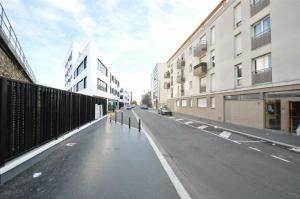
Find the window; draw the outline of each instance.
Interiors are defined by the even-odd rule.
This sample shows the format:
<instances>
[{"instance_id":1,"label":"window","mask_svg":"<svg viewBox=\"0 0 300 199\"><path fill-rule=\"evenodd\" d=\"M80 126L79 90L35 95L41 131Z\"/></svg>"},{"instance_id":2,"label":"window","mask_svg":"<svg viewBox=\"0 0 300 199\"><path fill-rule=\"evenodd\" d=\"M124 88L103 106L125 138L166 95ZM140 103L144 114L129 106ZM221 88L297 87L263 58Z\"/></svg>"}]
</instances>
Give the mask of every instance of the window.
<instances>
[{"instance_id":1,"label":"window","mask_svg":"<svg viewBox=\"0 0 300 199\"><path fill-rule=\"evenodd\" d=\"M235 66L236 80L236 86L241 86L242 84L243 75L242 74L242 64L239 64Z\"/></svg>"},{"instance_id":2,"label":"window","mask_svg":"<svg viewBox=\"0 0 300 199\"><path fill-rule=\"evenodd\" d=\"M176 103L177 107L180 107L180 100L177 100Z\"/></svg>"},{"instance_id":3,"label":"window","mask_svg":"<svg viewBox=\"0 0 300 199\"><path fill-rule=\"evenodd\" d=\"M189 89L192 89L192 81L189 81Z\"/></svg>"},{"instance_id":4,"label":"window","mask_svg":"<svg viewBox=\"0 0 300 199\"><path fill-rule=\"evenodd\" d=\"M260 37L265 33L270 31L271 25L270 18L269 16L267 17L262 20L258 22L253 26L254 36L255 37Z\"/></svg>"},{"instance_id":5,"label":"window","mask_svg":"<svg viewBox=\"0 0 300 199\"><path fill-rule=\"evenodd\" d=\"M212 73L210 76L211 83L210 81L211 85L210 83L211 89L211 91L215 91L215 73Z\"/></svg>"},{"instance_id":6,"label":"window","mask_svg":"<svg viewBox=\"0 0 300 199\"><path fill-rule=\"evenodd\" d=\"M192 66L192 64L190 64L189 67L189 71L192 72L193 71Z\"/></svg>"},{"instance_id":7,"label":"window","mask_svg":"<svg viewBox=\"0 0 300 199\"><path fill-rule=\"evenodd\" d=\"M211 45L214 45L215 43L215 27L212 27L211 30Z\"/></svg>"},{"instance_id":8,"label":"window","mask_svg":"<svg viewBox=\"0 0 300 199\"><path fill-rule=\"evenodd\" d=\"M85 78L78 82L76 86L76 90L77 92L82 90L86 88L87 84L87 77L85 77Z\"/></svg>"},{"instance_id":9,"label":"window","mask_svg":"<svg viewBox=\"0 0 300 199\"><path fill-rule=\"evenodd\" d=\"M107 84L103 81L99 79L97 79L97 89L98 89L102 91L107 92Z\"/></svg>"},{"instance_id":10,"label":"window","mask_svg":"<svg viewBox=\"0 0 300 199\"><path fill-rule=\"evenodd\" d=\"M207 99L205 98L199 98L197 99L198 107L203 108L207 107Z\"/></svg>"},{"instance_id":11,"label":"window","mask_svg":"<svg viewBox=\"0 0 300 199\"><path fill-rule=\"evenodd\" d=\"M108 70L107 69L102 62L98 59L98 69L101 73L107 77L108 75Z\"/></svg>"},{"instance_id":12,"label":"window","mask_svg":"<svg viewBox=\"0 0 300 199\"><path fill-rule=\"evenodd\" d=\"M189 100L189 106L192 107L193 107L193 101L191 97Z\"/></svg>"},{"instance_id":13,"label":"window","mask_svg":"<svg viewBox=\"0 0 300 199\"><path fill-rule=\"evenodd\" d=\"M242 55L242 35L241 33L237 35L236 35L234 40L235 42L235 57L238 57Z\"/></svg>"},{"instance_id":14,"label":"window","mask_svg":"<svg viewBox=\"0 0 300 199\"><path fill-rule=\"evenodd\" d=\"M271 54L269 54L256 58L253 60L254 64L254 71L256 72L270 68L271 68Z\"/></svg>"},{"instance_id":15,"label":"window","mask_svg":"<svg viewBox=\"0 0 300 199\"><path fill-rule=\"evenodd\" d=\"M234 9L234 26L235 28L239 27L242 23L242 19L241 8L241 3L239 3Z\"/></svg>"},{"instance_id":16,"label":"window","mask_svg":"<svg viewBox=\"0 0 300 199\"><path fill-rule=\"evenodd\" d=\"M215 50L212 50L211 53L211 67L215 67Z\"/></svg>"},{"instance_id":17,"label":"window","mask_svg":"<svg viewBox=\"0 0 300 199\"><path fill-rule=\"evenodd\" d=\"M81 73L86 67L86 61L87 57L84 58L84 59L77 68L74 72L74 80L80 73L81 75Z\"/></svg>"},{"instance_id":18,"label":"window","mask_svg":"<svg viewBox=\"0 0 300 199\"><path fill-rule=\"evenodd\" d=\"M200 78L200 93L205 92L206 92L206 77L202 77L204 78Z\"/></svg>"},{"instance_id":19,"label":"window","mask_svg":"<svg viewBox=\"0 0 300 199\"><path fill-rule=\"evenodd\" d=\"M210 106L211 108L215 108L215 97L210 97Z\"/></svg>"},{"instance_id":20,"label":"window","mask_svg":"<svg viewBox=\"0 0 300 199\"><path fill-rule=\"evenodd\" d=\"M206 41L206 35L203 35L200 39L200 44L206 44L207 42L206 43L207 39Z\"/></svg>"},{"instance_id":21,"label":"window","mask_svg":"<svg viewBox=\"0 0 300 199\"><path fill-rule=\"evenodd\" d=\"M180 102L182 103L182 107L186 107L187 105L187 101L188 100L184 99Z\"/></svg>"},{"instance_id":22,"label":"window","mask_svg":"<svg viewBox=\"0 0 300 199\"><path fill-rule=\"evenodd\" d=\"M189 55L192 55L192 44L189 48Z\"/></svg>"}]
</instances>

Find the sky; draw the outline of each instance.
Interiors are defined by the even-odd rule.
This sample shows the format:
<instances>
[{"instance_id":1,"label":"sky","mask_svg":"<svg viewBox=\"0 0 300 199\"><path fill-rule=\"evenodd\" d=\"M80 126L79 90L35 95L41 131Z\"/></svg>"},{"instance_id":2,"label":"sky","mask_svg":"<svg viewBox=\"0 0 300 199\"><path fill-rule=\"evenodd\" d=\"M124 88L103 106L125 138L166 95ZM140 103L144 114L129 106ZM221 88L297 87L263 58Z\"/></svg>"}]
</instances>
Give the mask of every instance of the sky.
<instances>
[{"instance_id":1,"label":"sky","mask_svg":"<svg viewBox=\"0 0 300 199\"><path fill-rule=\"evenodd\" d=\"M0 0L9 18L30 65L34 72L39 84L64 89L64 62L66 58L66 53L74 40L83 48L89 40L94 42L106 61L105 65L109 65L118 71L120 83L128 90L133 92L133 98L139 101L143 93L150 90L151 85L150 80L152 71L156 63L166 62L170 57L221 0Z\"/></svg>"}]
</instances>

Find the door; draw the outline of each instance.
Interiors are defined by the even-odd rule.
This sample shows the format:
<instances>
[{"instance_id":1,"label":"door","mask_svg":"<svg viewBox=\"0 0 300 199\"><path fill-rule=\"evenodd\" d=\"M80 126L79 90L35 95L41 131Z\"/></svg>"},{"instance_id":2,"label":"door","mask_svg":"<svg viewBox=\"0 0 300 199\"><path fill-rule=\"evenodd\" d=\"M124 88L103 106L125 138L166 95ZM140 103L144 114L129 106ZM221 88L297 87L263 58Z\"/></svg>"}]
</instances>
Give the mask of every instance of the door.
<instances>
[{"instance_id":1,"label":"door","mask_svg":"<svg viewBox=\"0 0 300 199\"><path fill-rule=\"evenodd\" d=\"M297 128L299 128L300 130L300 102L298 101L290 101L289 104L289 132L294 133L296 133Z\"/></svg>"},{"instance_id":2,"label":"door","mask_svg":"<svg viewBox=\"0 0 300 199\"><path fill-rule=\"evenodd\" d=\"M280 100L268 100L266 101L265 112L265 119L266 125L265 125L267 129L281 130L281 104Z\"/></svg>"}]
</instances>

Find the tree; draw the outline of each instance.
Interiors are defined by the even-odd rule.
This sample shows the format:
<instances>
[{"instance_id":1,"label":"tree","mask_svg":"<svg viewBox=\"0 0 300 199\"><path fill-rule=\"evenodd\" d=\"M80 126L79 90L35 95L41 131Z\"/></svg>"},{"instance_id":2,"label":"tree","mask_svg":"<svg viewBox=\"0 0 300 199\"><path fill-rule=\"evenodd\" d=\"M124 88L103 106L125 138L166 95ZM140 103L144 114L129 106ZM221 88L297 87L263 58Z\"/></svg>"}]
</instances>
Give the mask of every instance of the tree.
<instances>
[{"instance_id":1,"label":"tree","mask_svg":"<svg viewBox=\"0 0 300 199\"><path fill-rule=\"evenodd\" d=\"M137 101L135 100L133 100L132 103L133 104L137 105Z\"/></svg>"},{"instance_id":2,"label":"tree","mask_svg":"<svg viewBox=\"0 0 300 199\"><path fill-rule=\"evenodd\" d=\"M147 94L146 92L143 96L142 94L142 104L144 104L148 106L148 107L152 107L151 94L149 91Z\"/></svg>"}]
</instances>

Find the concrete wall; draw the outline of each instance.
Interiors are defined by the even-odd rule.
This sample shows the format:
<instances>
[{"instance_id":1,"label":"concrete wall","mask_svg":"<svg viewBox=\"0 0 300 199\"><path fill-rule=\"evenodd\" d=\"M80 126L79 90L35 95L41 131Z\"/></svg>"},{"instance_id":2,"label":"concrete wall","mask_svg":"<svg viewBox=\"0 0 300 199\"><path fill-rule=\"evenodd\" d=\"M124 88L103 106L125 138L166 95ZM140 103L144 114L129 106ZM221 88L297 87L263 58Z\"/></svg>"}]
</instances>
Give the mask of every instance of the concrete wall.
<instances>
[{"instance_id":1,"label":"concrete wall","mask_svg":"<svg viewBox=\"0 0 300 199\"><path fill-rule=\"evenodd\" d=\"M0 49L0 76L8 78L22 81L27 82L31 82L27 75L15 61L13 61L13 59L9 57L7 53L1 48Z\"/></svg>"}]
</instances>

